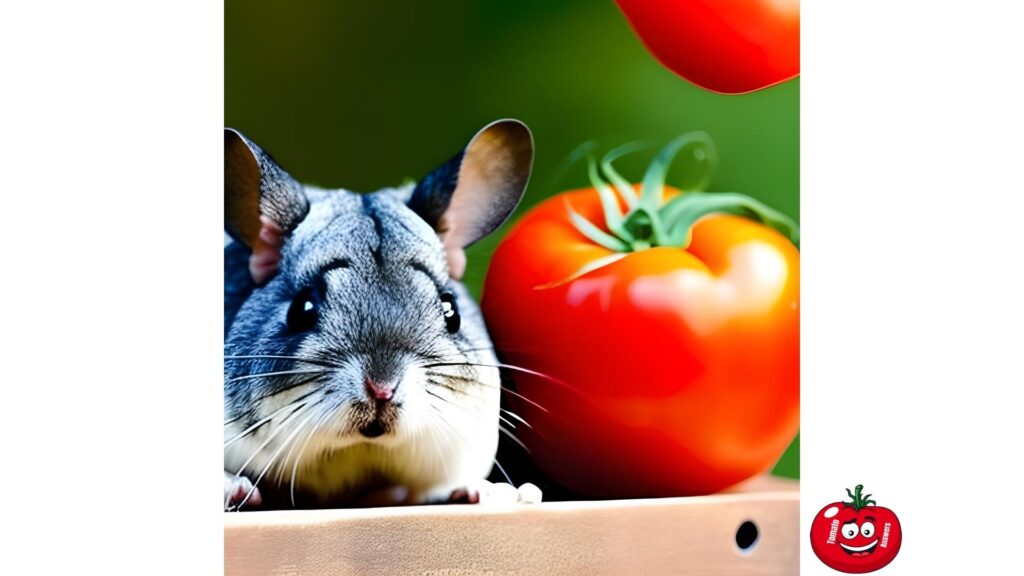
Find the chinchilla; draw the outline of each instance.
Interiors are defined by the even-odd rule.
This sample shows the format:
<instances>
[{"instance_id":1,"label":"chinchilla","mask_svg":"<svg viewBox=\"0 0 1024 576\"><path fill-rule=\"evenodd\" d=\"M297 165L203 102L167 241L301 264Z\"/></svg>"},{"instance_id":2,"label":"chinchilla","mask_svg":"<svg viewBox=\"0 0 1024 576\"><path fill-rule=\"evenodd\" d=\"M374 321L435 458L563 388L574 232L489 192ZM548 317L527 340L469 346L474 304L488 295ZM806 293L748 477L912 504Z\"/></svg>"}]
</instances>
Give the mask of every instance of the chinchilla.
<instances>
[{"instance_id":1,"label":"chinchilla","mask_svg":"<svg viewBox=\"0 0 1024 576\"><path fill-rule=\"evenodd\" d=\"M499 227L515 209L526 187L533 161L533 139L525 124L503 119L481 129L463 150L415 184L363 194L300 184L257 145L235 130L225 130L225 225L231 240L225 247L225 507L336 506L447 501L454 494L468 497L491 470L498 444L500 383L499 365L479 309L459 280L466 266L465 248Z\"/></svg>"}]
</instances>

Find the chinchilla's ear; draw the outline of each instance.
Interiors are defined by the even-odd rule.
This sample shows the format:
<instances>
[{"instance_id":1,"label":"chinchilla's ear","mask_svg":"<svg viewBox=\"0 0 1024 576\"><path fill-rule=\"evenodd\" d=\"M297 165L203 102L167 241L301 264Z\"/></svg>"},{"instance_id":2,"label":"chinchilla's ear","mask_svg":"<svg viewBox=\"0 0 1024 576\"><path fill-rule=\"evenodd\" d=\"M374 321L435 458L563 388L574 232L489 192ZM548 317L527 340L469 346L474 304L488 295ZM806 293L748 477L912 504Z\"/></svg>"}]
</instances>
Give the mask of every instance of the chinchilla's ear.
<instances>
[{"instance_id":1,"label":"chinchilla's ear","mask_svg":"<svg viewBox=\"0 0 1024 576\"><path fill-rule=\"evenodd\" d=\"M408 205L437 231L445 247L450 276L460 279L465 270L465 248L499 227L515 210L527 185L533 162L533 140L529 129L520 121L507 119L491 123L476 134L463 151L432 172L415 187Z\"/></svg>"},{"instance_id":2,"label":"chinchilla's ear","mask_svg":"<svg viewBox=\"0 0 1024 576\"><path fill-rule=\"evenodd\" d=\"M308 201L300 184L286 172L266 153L236 130L225 128L225 228L232 237L242 242L252 250L249 268L255 282L260 285L276 272L283 240L305 217L309 209Z\"/></svg>"}]
</instances>

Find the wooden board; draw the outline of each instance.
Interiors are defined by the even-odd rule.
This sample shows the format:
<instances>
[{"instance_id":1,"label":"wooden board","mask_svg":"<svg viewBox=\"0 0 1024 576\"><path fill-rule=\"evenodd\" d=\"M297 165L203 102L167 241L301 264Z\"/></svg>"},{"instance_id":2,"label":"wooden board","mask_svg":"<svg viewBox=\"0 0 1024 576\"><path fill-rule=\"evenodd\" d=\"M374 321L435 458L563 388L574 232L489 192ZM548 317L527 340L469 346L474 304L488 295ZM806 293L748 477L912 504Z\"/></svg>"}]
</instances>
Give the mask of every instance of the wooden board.
<instances>
[{"instance_id":1,"label":"wooden board","mask_svg":"<svg viewBox=\"0 0 1024 576\"><path fill-rule=\"evenodd\" d=\"M637 500L560 502L502 507L459 505L333 510L225 513L225 574L232 575L322 574L327 575L415 574L421 576L485 576L567 574L576 576L641 574L760 575L790 575L799 573L799 494L797 481L764 477L713 496ZM737 529L748 520L758 528L757 541L743 552L736 543Z\"/></svg>"}]
</instances>

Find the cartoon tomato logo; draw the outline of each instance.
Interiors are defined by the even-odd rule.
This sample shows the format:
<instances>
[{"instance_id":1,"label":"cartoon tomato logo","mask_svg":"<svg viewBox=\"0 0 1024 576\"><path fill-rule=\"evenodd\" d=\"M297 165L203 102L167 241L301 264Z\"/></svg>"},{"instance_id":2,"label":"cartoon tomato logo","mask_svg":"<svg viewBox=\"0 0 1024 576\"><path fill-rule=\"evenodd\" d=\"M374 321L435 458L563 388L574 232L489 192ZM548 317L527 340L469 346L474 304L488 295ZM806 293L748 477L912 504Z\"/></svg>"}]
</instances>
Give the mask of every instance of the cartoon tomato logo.
<instances>
[{"instance_id":1,"label":"cartoon tomato logo","mask_svg":"<svg viewBox=\"0 0 1024 576\"><path fill-rule=\"evenodd\" d=\"M863 485L857 485L852 493L848 488L847 493L853 501L834 502L821 509L812 522L810 538L813 551L822 562L833 569L847 573L863 573L872 572L889 564L900 550L902 533L898 518L890 509L877 506L875 501L870 499L871 494L862 495Z\"/></svg>"}]
</instances>

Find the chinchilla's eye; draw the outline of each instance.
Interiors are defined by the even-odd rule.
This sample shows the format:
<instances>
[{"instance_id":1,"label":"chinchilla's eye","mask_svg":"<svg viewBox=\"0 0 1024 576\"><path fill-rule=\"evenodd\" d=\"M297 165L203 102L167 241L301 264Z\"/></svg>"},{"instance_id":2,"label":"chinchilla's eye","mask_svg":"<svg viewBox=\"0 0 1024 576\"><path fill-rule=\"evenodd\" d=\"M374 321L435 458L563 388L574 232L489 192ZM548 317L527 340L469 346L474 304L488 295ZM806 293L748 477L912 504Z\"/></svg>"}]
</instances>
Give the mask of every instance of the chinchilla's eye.
<instances>
[{"instance_id":1,"label":"chinchilla's eye","mask_svg":"<svg viewBox=\"0 0 1024 576\"><path fill-rule=\"evenodd\" d=\"M448 332L454 334L459 330L461 322L456 303L454 294L449 292L441 293L442 311Z\"/></svg>"},{"instance_id":2,"label":"chinchilla's eye","mask_svg":"<svg viewBox=\"0 0 1024 576\"><path fill-rule=\"evenodd\" d=\"M304 288L293 298L287 314L287 325L289 329L294 332L303 332L311 330L316 326L318 315L318 307L317 302L310 288Z\"/></svg>"}]
</instances>

